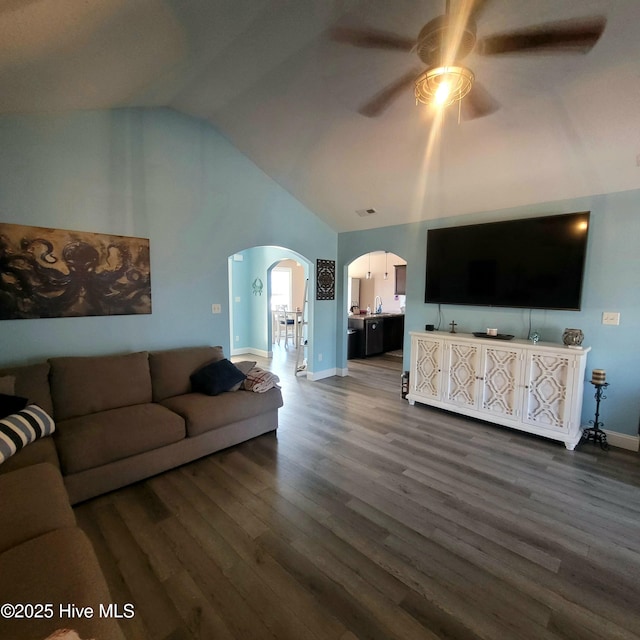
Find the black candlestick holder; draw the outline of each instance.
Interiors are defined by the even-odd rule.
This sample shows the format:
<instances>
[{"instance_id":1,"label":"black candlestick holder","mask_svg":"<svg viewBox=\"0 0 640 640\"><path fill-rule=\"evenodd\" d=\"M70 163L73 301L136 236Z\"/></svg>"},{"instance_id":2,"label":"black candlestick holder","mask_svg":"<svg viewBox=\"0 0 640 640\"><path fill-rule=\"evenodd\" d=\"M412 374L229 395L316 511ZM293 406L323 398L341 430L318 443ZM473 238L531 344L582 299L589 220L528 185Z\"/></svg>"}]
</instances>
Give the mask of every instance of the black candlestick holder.
<instances>
[{"instance_id":1,"label":"black candlestick holder","mask_svg":"<svg viewBox=\"0 0 640 640\"><path fill-rule=\"evenodd\" d=\"M599 443L603 450L608 450L608 446L606 434L600 427L604 425L600 420L600 401L606 399L606 396L603 392L609 385L609 383L600 383L591 381L595 388L595 393L594 397L596 401L595 419L588 422L594 426L592 426L583 430L582 438L587 442L593 440L594 444Z\"/></svg>"}]
</instances>

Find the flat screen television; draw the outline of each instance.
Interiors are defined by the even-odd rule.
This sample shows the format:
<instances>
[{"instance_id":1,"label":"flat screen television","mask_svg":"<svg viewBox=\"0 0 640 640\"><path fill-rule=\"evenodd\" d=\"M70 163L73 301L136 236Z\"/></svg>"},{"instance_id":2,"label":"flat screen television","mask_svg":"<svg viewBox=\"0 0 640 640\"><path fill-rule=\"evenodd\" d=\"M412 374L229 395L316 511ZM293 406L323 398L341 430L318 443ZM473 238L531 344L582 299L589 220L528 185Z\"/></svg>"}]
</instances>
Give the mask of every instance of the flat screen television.
<instances>
[{"instance_id":1,"label":"flat screen television","mask_svg":"<svg viewBox=\"0 0 640 640\"><path fill-rule=\"evenodd\" d=\"M574 213L427 230L427 247L425 302L450 304L564 310L580 310L589 221L589 212Z\"/></svg>"}]
</instances>

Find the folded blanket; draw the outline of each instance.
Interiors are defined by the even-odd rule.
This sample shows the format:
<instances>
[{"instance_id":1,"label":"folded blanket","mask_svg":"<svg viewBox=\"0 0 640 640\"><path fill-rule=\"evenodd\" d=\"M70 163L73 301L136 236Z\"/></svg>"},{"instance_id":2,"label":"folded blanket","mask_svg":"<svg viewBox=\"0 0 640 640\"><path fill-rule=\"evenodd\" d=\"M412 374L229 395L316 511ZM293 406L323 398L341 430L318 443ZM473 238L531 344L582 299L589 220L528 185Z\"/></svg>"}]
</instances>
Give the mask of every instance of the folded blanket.
<instances>
[{"instance_id":1,"label":"folded blanket","mask_svg":"<svg viewBox=\"0 0 640 640\"><path fill-rule=\"evenodd\" d=\"M243 381L242 386L245 390L253 391L259 393L263 393L272 388L280 388L278 384L280 380L278 376L259 367L254 367L246 374L247 378Z\"/></svg>"}]
</instances>

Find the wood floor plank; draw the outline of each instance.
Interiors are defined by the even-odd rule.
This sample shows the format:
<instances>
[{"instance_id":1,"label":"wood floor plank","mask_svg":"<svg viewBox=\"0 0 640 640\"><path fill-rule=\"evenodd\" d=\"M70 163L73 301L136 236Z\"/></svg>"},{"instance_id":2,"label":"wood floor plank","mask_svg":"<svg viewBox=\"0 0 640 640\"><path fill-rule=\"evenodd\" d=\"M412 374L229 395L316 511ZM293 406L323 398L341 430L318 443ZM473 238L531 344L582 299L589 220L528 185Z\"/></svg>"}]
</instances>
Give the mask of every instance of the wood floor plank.
<instances>
[{"instance_id":1,"label":"wood floor plank","mask_svg":"<svg viewBox=\"0 0 640 640\"><path fill-rule=\"evenodd\" d=\"M327 611L320 611L311 593L305 592L300 586L259 544L255 543L254 536L244 534L231 524L230 520L218 517L216 528L239 555L258 572L282 604L281 606L289 611L289 615L297 615L309 629L305 636L329 639L339 637L345 632L345 628ZM211 504L201 506L208 511L220 508L214 495L215 487L203 474L192 475L188 469L183 472L189 476ZM269 530L265 527L263 533Z\"/></svg>"},{"instance_id":2,"label":"wood floor plank","mask_svg":"<svg viewBox=\"0 0 640 640\"><path fill-rule=\"evenodd\" d=\"M240 587L239 591L277 638L290 638L307 637L311 640L318 638L313 628L307 626L304 619L298 616L296 611L281 601L278 593L272 588L272 584L261 569L266 560L263 554L252 552L246 547L242 547L238 544L243 532L235 526L219 508L208 500L205 494L183 474L171 474L170 481L193 510L209 524L211 529L219 540L219 550L217 555L223 555L229 558L233 557L233 562L224 574Z\"/></svg>"},{"instance_id":3,"label":"wood floor plank","mask_svg":"<svg viewBox=\"0 0 640 640\"><path fill-rule=\"evenodd\" d=\"M184 622L184 629L189 632L191 637L198 639L210 638L218 640L234 640L235 636L210 602L202 592L198 584L186 570L172 575L164 581L165 588Z\"/></svg>"},{"instance_id":4,"label":"wood floor plank","mask_svg":"<svg viewBox=\"0 0 640 640\"><path fill-rule=\"evenodd\" d=\"M552 611L567 614L579 625L596 630L602 638L615 638L630 640L637 637L634 631L638 629L637 612L604 602L589 592L584 584L572 584L526 561L516 554L511 554L502 548L498 549L483 536L473 536L472 532L459 533L460 538L452 538L447 532L435 531L433 538L450 550L468 561L486 569L515 588L548 606Z\"/></svg>"},{"instance_id":5,"label":"wood floor plank","mask_svg":"<svg viewBox=\"0 0 640 640\"><path fill-rule=\"evenodd\" d=\"M277 435L271 433L75 507L79 523L92 540L115 602L134 602L137 617L120 623L127 640L498 640L640 640L640 457L632 452L581 445L571 453L559 443L423 406L410 406L400 395L401 360L371 358L349 363L349 375L312 382L294 374L295 350L274 349L274 359L251 357L280 376L284 399Z\"/></svg>"},{"instance_id":6,"label":"wood floor plank","mask_svg":"<svg viewBox=\"0 0 640 640\"><path fill-rule=\"evenodd\" d=\"M75 506L74 511L78 524L90 538L109 587L112 601L120 606L131 603L135 604L136 600L118 567L116 559L112 554L94 512L103 504L110 503L110 496L106 496ZM117 620L126 638L143 638L150 637L144 623L143 617L138 610L133 618Z\"/></svg>"},{"instance_id":7,"label":"wood floor plank","mask_svg":"<svg viewBox=\"0 0 640 640\"><path fill-rule=\"evenodd\" d=\"M154 515L156 511L156 507L160 500L148 484L139 483L120 491L116 494L112 494L112 503L129 530L132 536L140 548L144 550L152 570L162 583L175 575L183 572L183 567L164 538L158 534L158 524L168 518L156 519ZM151 502L154 506L151 512L148 507L149 496L153 496Z\"/></svg>"},{"instance_id":8,"label":"wood floor plank","mask_svg":"<svg viewBox=\"0 0 640 640\"><path fill-rule=\"evenodd\" d=\"M243 595L244 585L234 584L233 580L225 575L223 566L228 573L235 567L234 558L214 552L217 547L218 540L214 541L205 541L208 528L199 526L197 517L182 504L182 498L170 485L166 477L154 479L153 488L163 500L179 510L180 517L166 520L161 523L160 528L170 543L189 574L200 587L201 591L235 637L247 637L273 640L277 637L268 629L255 610ZM204 540L206 545L206 549L200 545Z\"/></svg>"},{"instance_id":9,"label":"wood floor plank","mask_svg":"<svg viewBox=\"0 0 640 640\"><path fill-rule=\"evenodd\" d=\"M152 637L164 638L181 626L181 619L161 583L151 568L147 555L138 545L113 504L104 504L95 510L95 517L121 573L130 590L135 602L136 616L141 616Z\"/></svg>"}]
</instances>

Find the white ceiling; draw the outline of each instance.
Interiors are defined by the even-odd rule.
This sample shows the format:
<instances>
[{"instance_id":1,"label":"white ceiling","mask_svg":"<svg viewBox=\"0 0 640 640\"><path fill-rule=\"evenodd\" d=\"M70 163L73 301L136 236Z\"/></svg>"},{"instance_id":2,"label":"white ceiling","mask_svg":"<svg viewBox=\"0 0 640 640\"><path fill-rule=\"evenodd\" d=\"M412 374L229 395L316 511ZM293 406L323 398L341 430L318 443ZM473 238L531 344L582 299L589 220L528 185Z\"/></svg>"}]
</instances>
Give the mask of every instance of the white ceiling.
<instances>
[{"instance_id":1,"label":"white ceiling","mask_svg":"<svg viewBox=\"0 0 640 640\"><path fill-rule=\"evenodd\" d=\"M588 55L480 57L472 53L465 62L503 107L491 116L458 124L452 112L439 128L415 102L410 89L378 118L363 117L356 110L383 87L419 63L416 54L359 49L329 40L326 30L332 26L371 27L414 38L424 23L443 12L445 0L1 0L0 5L0 114L139 106L166 106L207 120L278 183L338 231L364 229L433 218L636 188L640 185L640 0L490 0L478 24L479 36L545 22L603 14L608 21L602 38ZM372 206L378 213L362 218L354 212Z\"/></svg>"}]
</instances>

